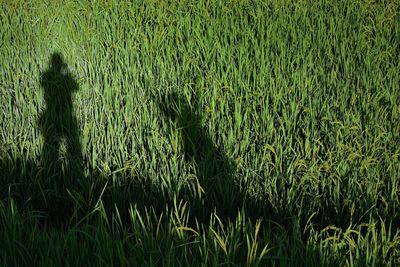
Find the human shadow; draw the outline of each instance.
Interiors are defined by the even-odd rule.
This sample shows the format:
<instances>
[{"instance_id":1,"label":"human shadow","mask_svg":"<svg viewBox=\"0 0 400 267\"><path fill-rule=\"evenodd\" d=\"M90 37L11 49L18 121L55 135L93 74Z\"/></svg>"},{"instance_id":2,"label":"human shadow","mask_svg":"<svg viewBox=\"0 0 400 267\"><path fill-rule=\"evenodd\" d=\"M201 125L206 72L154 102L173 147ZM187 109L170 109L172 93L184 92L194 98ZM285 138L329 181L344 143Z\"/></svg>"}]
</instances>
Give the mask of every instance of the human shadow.
<instances>
[{"instance_id":1,"label":"human shadow","mask_svg":"<svg viewBox=\"0 0 400 267\"><path fill-rule=\"evenodd\" d=\"M77 82L69 70L60 53L53 53L51 56L48 69L41 74L40 83L43 89L46 107L39 119L38 125L43 137L43 145L41 154L39 179L37 184L42 194L45 206L54 208L48 210L51 214L53 209L55 214L62 214L72 209L68 203L66 190L70 189L78 184L83 175L83 163L82 150L78 132L79 126L74 113L72 93L77 91L79 87ZM51 205L47 204L50 201L54 203Z\"/></svg>"},{"instance_id":2,"label":"human shadow","mask_svg":"<svg viewBox=\"0 0 400 267\"><path fill-rule=\"evenodd\" d=\"M39 225L44 228L61 228L68 227L85 218L102 203L108 214L113 214L117 206L120 214L125 221L129 221L129 209L131 204L138 204L138 209L143 210L153 208L161 212L165 204L163 194L143 174L131 173L117 170L122 166L109 166L111 173L106 174L84 162L79 132L79 124L74 112L73 99L73 93L79 91L79 86L60 53L54 53L50 56L49 67L40 74L40 84L42 88L45 102L45 107L39 117L37 124L43 138L43 145L38 159L32 159L24 155L15 155L11 148L0 149L0 200L13 201L20 210L31 210L38 214Z\"/></svg>"},{"instance_id":3,"label":"human shadow","mask_svg":"<svg viewBox=\"0 0 400 267\"><path fill-rule=\"evenodd\" d=\"M235 178L236 167L233 161L227 157L222 148L216 145L202 125L202 117L200 113L199 103L195 97L190 100L176 93L171 93L162 97L158 100L160 108L164 116L173 122L174 129L179 131L181 143L185 160L194 164L197 180L200 190L184 190L182 197L190 200L193 203L192 210L197 219L202 218L206 220L213 212L217 212L224 219L234 219L238 211L245 209L247 204L246 200L245 185L241 185Z\"/></svg>"},{"instance_id":4,"label":"human shadow","mask_svg":"<svg viewBox=\"0 0 400 267\"><path fill-rule=\"evenodd\" d=\"M55 52L51 57L49 68L41 76L41 84L43 88L46 107L39 120L39 127L44 138L44 142L42 150L42 161L45 173L44 174L50 179L55 175L64 169L63 177L68 176L75 179L81 177L82 165L82 151L78 131L79 127L74 112L73 106L72 93L78 91L78 85L74 78L69 71L67 65L63 60L61 54ZM62 157L68 161L66 168L60 168ZM64 152L62 148L63 140L65 144Z\"/></svg>"},{"instance_id":5,"label":"human shadow","mask_svg":"<svg viewBox=\"0 0 400 267\"><path fill-rule=\"evenodd\" d=\"M123 173L118 170L120 166L110 167L112 177L86 165L86 173L84 168L82 150L79 135L79 125L74 112L73 93L79 90L79 86L59 52L50 56L49 67L40 75L40 83L44 93L45 107L38 120L38 126L43 137L43 144L39 162L11 157L3 160L1 166L9 182L4 181L5 185L12 185L21 205L28 203L33 209L43 213L43 225L48 226L56 226L62 224L68 224L71 218L79 220L92 210L101 200L105 208L112 211L117 205L123 216L129 220L128 210L131 204L138 204L138 209L152 208L161 212L173 204L175 198L186 201L190 204L191 217L206 223L215 211L224 220L234 219L240 210L244 210L247 216L257 218L270 213L265 202L253 200L246 195L246 185L240 184L236 176L236 167L234 161L228 157L221 147L215 144L203 125L199 104L195 96L190 100L176 93L166 94L157 99L162 114L171 121L180 134L180 140L185 160L194 166L196 181L192 180L178 192L172 196L154 185L145 173ZM5 197L7 193L5 189L1 194Z\"/></svg>"}]
</instances>

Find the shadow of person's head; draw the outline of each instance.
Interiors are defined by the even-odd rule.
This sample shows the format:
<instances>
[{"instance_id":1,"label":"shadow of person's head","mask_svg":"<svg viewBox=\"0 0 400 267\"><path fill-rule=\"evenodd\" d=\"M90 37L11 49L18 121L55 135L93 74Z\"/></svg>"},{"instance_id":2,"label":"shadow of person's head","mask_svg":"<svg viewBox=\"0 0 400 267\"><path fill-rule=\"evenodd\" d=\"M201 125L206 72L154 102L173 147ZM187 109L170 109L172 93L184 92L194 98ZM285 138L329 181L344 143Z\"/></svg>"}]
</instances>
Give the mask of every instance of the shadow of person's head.
<instances>
[{"instance_id":1,"label":"shadow of person's head","mask_svg":"<svg viewBox=\"0 0 400 267\"><path fill-rule=\"evenodd\" d=\"M61 54L57 52L56 52L52 54L50 61L50 69L54 71L55 72L60 72L64 69L67 69L68 66L67 65L64 61Z\"/></svg>"}]
</instances>

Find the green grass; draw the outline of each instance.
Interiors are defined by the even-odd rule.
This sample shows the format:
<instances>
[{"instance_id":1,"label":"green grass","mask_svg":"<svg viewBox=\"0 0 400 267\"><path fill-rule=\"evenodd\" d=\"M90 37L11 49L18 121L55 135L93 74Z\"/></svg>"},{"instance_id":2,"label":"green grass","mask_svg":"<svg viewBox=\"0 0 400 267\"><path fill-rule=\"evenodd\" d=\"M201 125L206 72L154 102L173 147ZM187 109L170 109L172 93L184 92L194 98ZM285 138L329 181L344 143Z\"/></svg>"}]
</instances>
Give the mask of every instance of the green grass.
<instances>
[{"instance_id":1,"label":"green grass","mask_svg":"<svg viewBox=\"0 0 400 267\"><path fill-rule=\"evenodd\" d=\"M121 265L147 266L398 266L400 262L400 3L396 1L232 1L119 1L81 1L0 1L0 255L0 266L21 266L35 264L44 266ZM67 65L63 71L77 87L72 94L61 90L73 88L50 66L57 52Z\"/></svg>"}]
</instances>

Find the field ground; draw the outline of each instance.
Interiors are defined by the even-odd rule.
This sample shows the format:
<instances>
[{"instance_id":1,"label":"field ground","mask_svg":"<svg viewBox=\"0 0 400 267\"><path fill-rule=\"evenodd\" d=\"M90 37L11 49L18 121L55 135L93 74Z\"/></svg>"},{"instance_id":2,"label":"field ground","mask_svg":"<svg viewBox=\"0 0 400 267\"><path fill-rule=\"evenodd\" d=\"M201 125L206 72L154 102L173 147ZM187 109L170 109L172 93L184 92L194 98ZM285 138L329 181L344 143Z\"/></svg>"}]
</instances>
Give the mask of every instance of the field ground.
<instances>
[{"instance_id":1,"label":"field ground","mask_svg":"<svg viewBox=\"0 0 400 267\"><path fill-rule=\"evenodd\" d=\"M400 5L399 1L294 1L286 0L246 1L122 1L19 1L0 1L0 266L7 266L148 266L400 266Z\"/></svg>"}]
</instances>

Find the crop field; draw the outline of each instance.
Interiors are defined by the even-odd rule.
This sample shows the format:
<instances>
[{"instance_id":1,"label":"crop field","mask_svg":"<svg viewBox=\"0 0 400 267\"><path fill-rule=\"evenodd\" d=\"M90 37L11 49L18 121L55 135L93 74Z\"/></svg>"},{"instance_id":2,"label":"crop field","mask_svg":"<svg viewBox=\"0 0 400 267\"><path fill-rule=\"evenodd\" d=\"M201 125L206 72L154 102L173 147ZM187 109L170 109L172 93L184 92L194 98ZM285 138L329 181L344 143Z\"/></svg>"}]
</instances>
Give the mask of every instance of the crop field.
<instances>
[{"instance_id":1,"label":"crop field","mask_svg":"<svg viewBox=\"0 0 400 267\"><path fill-rule=\"evenodd\" d=\"M400 1L292 0L169 1L153 0L123 1L43 1L0 1L0 266L154 266L400 266Z\"/></svg>"}]
</instances>

